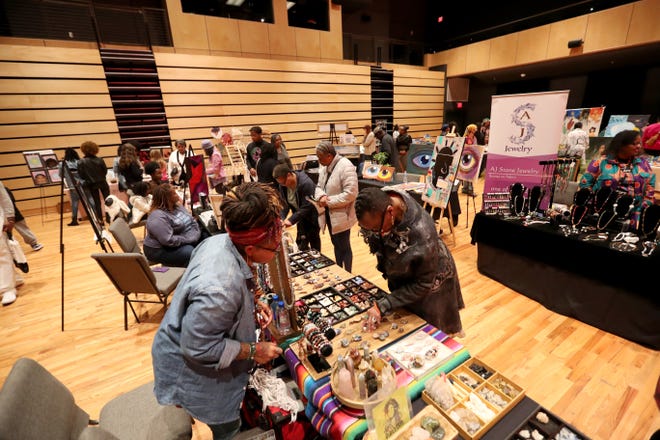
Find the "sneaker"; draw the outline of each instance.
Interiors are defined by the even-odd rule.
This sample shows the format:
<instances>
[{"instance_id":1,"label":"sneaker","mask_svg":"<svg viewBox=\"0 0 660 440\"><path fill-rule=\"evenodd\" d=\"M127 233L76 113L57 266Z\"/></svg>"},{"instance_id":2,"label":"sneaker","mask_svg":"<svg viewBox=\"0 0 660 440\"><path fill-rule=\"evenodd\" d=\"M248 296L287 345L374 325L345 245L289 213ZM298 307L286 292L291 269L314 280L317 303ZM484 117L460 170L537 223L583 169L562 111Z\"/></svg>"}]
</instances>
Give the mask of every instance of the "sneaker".
<instances>
[{"instance_id":1,"label":"sneaker","mask_svg":"<svg viewBox=\"0 0 660 440\"><path fill-rule=\"evenodd\" d=\"M73 221L69 223L68 222L67 226L77 226L79 225L78 221Z\"/></svg>"},{"instance_id":2,"label":"sneaker","mask_svg":"<svg viewBox=\"0 0 660 440\"><path fill-rule=\"evenodd\" d=\"M7 291L3 294L1 302L3 306L5 306L14 303L17 297L15 288Z\"/></svg>"},{"instance_id":3,"label":"sneaker","mask_svg":"<svg viewBox=\"0 0 660 440\"><path fill-rule=\"evenodd\" d=\"M34 251L38 251L40 250L44 247L43 246L41 243L37 243L31 246Z\"/></svg>"}]
</instances>

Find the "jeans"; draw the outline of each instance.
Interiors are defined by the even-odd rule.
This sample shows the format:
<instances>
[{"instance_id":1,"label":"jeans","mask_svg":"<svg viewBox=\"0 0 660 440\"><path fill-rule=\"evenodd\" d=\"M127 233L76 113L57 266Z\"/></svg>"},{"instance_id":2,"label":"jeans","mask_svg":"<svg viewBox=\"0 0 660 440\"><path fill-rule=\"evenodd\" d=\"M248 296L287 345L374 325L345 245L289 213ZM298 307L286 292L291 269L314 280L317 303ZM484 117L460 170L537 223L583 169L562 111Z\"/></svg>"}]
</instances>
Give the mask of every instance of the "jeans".
<instances>
[{"instance_id":1,"label":"jeans","mask_svg":"<svg viewBox=\"0 0 660 440\"><path fill-rule=\"evenodd\" d=\"M190 244L186 244L176 248L170 247L158 248L154 248L147 246L143 246L143 250L145 255L150 262L163 264L163 265L171 267L187 267L189 263L192 253L195 248L196 247Z\"/></svg>"},{"instance_id":2,"label":"jeans","mask_svg":"<svg viewBox=\"0 0 660 440\"><path fill-rule=\"evenodd\" d=\"M326 223L331 236L331 241L334 247L335 261L338 266L343 267L346 271L351 272L353 256L350 241L350 229L333 235L329 212L326 208Z\"/></svg>"},{"instance_id":3,"label":"jeans","mask_svg":"<svg viewBox=\"0 0 660 440\"><path fill-rule=\"evenodd\" d=\"M208 425L211 430L213 434L213 440L231 440L239 432L240 426L240 418L234 421L216 425Z\"/></svg>"}]
</instances>

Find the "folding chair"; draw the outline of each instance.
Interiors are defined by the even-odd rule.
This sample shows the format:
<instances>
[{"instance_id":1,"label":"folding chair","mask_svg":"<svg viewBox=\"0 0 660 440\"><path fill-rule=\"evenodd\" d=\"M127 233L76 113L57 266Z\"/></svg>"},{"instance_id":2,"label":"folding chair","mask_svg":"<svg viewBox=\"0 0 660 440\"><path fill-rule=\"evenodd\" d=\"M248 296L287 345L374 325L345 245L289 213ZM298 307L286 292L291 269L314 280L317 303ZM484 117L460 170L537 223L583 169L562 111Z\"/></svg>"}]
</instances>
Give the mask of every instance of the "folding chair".
<instances>
[{"instance_id":1,"label":"folding chair","mask_svg":"<svg viewBox=\"0 0 660 440\"><path fill-rule=\"evenodd\" d=\"M182 276L186 268L169 268L164 272L155 272L151 269L145 256L139 253L96 253L91 255L97 262L124 298L124 329L128 330L127 319L127 305L131 308L137 322L141 323L132 304L132 302L161 304L167 309L167 301L169 294L173 292ZM151 294L156 296L158 300L130 299L131 293L140 294Z\"/></svg>"},{"instance_id":2,"label":"folding chair","mask_svg":"<svg viewBox=\"0 0 660 440\"><path fill-rule=\"evenodd\" d=\"M149 439L180 440L192 438L192 419L183 409L172 406L160 406L153 393L153 382L148 383L119 396L106 403L101 410L99 422L90 420L89 415L76 404L75 399L70 390L39 363L29 358L20 358L15 363L0 390L0 439L40 440L44 439L111 440L145 440Z\"/></svg>"}]
</instances>

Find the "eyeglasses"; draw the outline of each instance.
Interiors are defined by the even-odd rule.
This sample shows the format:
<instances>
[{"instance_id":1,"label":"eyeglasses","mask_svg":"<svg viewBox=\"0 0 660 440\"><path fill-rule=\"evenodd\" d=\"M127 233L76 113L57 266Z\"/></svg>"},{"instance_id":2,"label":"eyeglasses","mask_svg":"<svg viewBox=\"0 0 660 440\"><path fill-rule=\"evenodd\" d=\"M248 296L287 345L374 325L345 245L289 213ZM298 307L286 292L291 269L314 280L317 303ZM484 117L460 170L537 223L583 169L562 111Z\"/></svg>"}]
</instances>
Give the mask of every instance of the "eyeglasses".
<instances>
[{"instance_id":1,"label":"eyeglasses","mask_svg":"<svg viewBox=\"0 0 660 440\"><path fill-rule=\"evenodd\" d=\"M377 229L370 229L362 227L362 231L365 233L374 234L378 234L382 237L384 222L385 222L385 218L388 212L388 208L392 205L387 205L389 206L384 210L381 218L380 227Z\"/></svg>"},{"instance_id":2,"label":"eyeglasses","mask_svg":"<svg viewBox=\"0 0 660 440\"><path fill-rule=\"evenodd\" d=\"M279 252L281 248L281 241L277 246L276 248L272 248L261 246L257 244L253 245L253 246L270 252L275 253Z\"/></svg>"}]
</instances>

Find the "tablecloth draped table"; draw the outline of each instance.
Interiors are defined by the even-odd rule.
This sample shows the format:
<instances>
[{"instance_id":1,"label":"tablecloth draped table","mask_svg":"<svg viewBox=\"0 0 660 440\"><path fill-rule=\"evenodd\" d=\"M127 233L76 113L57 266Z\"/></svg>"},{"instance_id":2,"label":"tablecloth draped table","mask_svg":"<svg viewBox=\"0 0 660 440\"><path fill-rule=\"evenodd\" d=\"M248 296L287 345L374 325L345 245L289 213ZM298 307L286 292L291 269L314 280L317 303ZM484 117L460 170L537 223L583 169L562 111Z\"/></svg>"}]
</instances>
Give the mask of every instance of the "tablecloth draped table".
<instances>
[{"instance_id":1,"label":"tablecloth draped table","mask_svg":"<svg viewBox=\"0 0 660 440\"><path fill-rule=\"evenodd\" d=\"M315 429L323 436L327 438L349 440L360 438L367 430L367 423L362 410L353 409L341 404L332 393L329 374L315 382L292 348L285 349L284 357L289 367L291 374L307 401L305 412ZM394 361L392 365L395 369L398 388L406 386L410 400L419 398L428 379L442 372L449 372L468 359L470 355L464 346L430 324L426 324L422 330L444 344L454 352L454 356L431 372L420 378L416 379L408 372ZM387 350L387 346L379 351Z\"/></svg>"}]
</instances>

